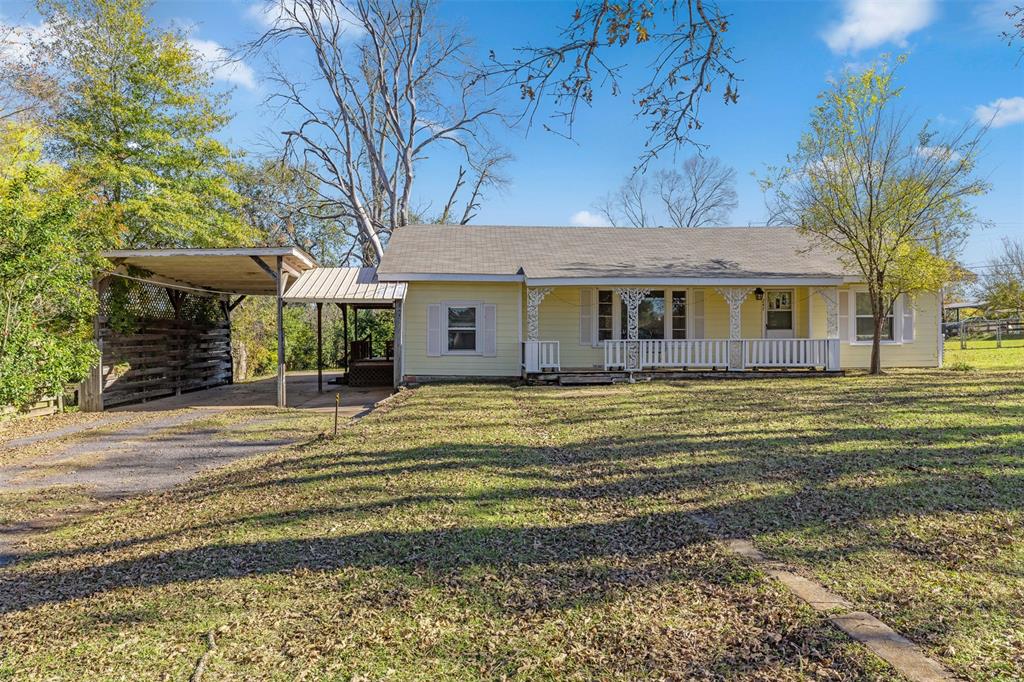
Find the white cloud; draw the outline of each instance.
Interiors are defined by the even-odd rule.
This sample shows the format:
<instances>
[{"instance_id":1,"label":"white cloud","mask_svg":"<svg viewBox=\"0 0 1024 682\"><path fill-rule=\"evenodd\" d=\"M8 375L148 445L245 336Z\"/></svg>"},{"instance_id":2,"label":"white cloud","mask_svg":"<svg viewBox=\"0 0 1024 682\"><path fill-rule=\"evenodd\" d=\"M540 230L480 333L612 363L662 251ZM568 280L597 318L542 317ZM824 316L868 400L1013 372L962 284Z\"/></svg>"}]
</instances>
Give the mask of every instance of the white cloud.
<instances>
[{"instance_id":1,"label":"white cloud","mask_svg":"<svg viewBox=\"0 0 1024 682\"><path fill-rule=\"evenodd\" d=\"M33 46L52 39L50 28L48 24L42 23L35 25L9 25L0 21L0 59L17 64L28 64L32 59L32 52Z\"/></svg>"},{"instance_id":2,"label":"white cloud","mask_svg":"<svg viewBox=\"0 0 1024 682\"><path fill-rule=\"evenodd\" d=\"M241 60L232 60L229 52L215 41L189 37L188 42L191 48L197 52L208 67L215 79L241 86L250 90L257 89L255 72Z\"/></svg>"},{"instance_id":3,"label":"white cloud","mask_svg":"<svg viewBox=\"0 0 1024 682\"><path fill-rule=\"evenodd\" d=\"M245 12L245 17L257 24L267 29L272 28L280 17L281 11L281 7L279 2L268 1L270 2L258 2L247 6Z\"/></svg>"},{"instance_id":4,"label":"white cloud","mask_svg":"<svg viewBox=\"0 0 1024 682\"><path fill-rule=\"evenodd\" d=\"M922 145L917 147L916 151L917 155L926 158L933 158L953 162L961 159L961 154L955 150L945 146L936 145L934 146Z\"/></svg>"},{"instance_id":5,"label":"white cloud","mask_svg":"<svg viewBox=\"0 0 1024 682\"><path fill-rule=\"evenodd\" d=\"M908 35L928 25L935 18L936 0L844 0L844 13L842 21L828 29L822 36L832 51L839 53L855 52L891 42L904 47Z\"/></svg>"},{"instance_id":6,"label":"white cloud","mask_svg":"<svg viewBox=\"0 0 1024 682\"><path fill-rule=\"evenodd\" d=\"M1024 122L1024 97L1000 98L986 105L980 105L975 108L975 117L978 122L984 125L991 123L992 128L998 128L1017 123Z\"/></svg>"},{"instance_id":7,"label":"white cloud","mask_svg":"<svg viewBox=\"0 0 1024 682\"><path fill-rule=\"evenodd\" d=\"M570 224L574 226L589 227L606 227L611 225L603 215L586 210L582 210L574 213L570 219Z\"/></svg>"}]
</instances>

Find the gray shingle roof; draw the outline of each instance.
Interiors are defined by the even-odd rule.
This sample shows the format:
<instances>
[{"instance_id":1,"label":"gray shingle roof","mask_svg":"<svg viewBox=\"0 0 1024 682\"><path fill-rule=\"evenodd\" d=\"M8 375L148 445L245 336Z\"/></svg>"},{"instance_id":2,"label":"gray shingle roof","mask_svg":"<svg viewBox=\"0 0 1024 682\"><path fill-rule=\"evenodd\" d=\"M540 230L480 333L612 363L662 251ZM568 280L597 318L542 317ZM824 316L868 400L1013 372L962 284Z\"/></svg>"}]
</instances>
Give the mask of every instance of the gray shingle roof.
<instances>
[{"instance_id":1,"label":"gray shingle roof","mask_svg":"<svg viewBox=\"0 0 1024 682\"><path fill-rule=\"evenodd\" d=\"M385 278L403 274L443 275L524 275L531 279L566 278L660 278L841 277L844 270L834 255L812 245L793 228L782 227L632 228L535 227L415 225L395 230L378 269L378 276Z\"/></svg>"}]
</instances>

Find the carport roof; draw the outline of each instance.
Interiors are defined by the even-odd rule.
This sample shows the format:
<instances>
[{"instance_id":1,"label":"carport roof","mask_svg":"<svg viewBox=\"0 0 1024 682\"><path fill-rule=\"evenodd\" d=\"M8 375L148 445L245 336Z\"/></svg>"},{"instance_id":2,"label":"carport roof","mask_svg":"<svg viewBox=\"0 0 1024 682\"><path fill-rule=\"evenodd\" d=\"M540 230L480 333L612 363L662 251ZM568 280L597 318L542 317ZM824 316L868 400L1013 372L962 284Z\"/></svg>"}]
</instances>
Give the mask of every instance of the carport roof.
<instances>
[{"instance_id":1,"label":"carport roof","mask_svg":"<svg viewBox=\"0 0 1024 682\"><path fill-rule=\"evenodd\" d=\"M405 298L406 284L391 282L377 282L375 267L338 267L336 268L316 268L306 271L285 293L284 300L289 303L305 303L314 302L362 304L388 303Z\"/></svg>"},{"instance_id":2,"label":"carport roof","mask_svg":"<svg viewBox=\"0 0 1024 682\"><path fill-rule=\"evenodd\" d=\"M113 262L120 270L129 265L152 273L147 279L158 283L190 287L220 293L252 295L276 295L276 283L261 263L272 271L276 270L278 257L282 258L282 268L289 276L289 280L297 279L305 272L317 266L315 260L302 250L294 247L265 247L261 248L227 248L199 249L187 248L120 250L104 251L102 255Z\"/></svg>"}]
</instances>

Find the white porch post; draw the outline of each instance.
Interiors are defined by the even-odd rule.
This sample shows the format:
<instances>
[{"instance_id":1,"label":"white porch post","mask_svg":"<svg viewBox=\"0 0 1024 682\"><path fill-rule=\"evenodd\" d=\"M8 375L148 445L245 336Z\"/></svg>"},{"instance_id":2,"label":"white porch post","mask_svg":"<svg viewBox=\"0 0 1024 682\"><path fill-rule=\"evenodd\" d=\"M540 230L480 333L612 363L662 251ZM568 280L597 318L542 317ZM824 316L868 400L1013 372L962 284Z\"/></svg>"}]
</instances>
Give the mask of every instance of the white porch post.
<instances>
[{"instance_id":1,"label":"white porch post","mask_svg":"<svg viewBox=\"0 0 1024 682\"><path fill-rule=\"evenodd\" d=\"M826 335L828 342L828 362L826 369L836 371L840 369L840 362L839 355L840 351L839 338L840 337L838 307L838 287L815 287L814 292L824 300L826 305Z\"/></svg>"},{"instance_id":2,"label":"white porch post","mask_svg":"<svg viewBox=\"0 0 1024 682\"><path fill-rule=\"evenodd\" d=\"M549 287L536 287L527 289L527 338L524 344L524 364L527 372L540 372L539 318L539 307L545 296L553 290Z\"/></svg>"},{"instance_id":3,"label":"white porch post","mask_svg":"<svg viewBox=\"0 0 1024 682\"><path fill-rule=\"evenodd\" d=\"M626 306L627 316L627 326L626 371L641 370L640 364L638 337L638 309L640 304L649 293L649 289L633 288L619 288L615 291Z\"/></svg>"},{"instance_id":4,"label":"white porch post","mask_svg":"<svg viewBox=\"0 0 1024 682\"><path fill-rule=\"evenodd\" d=\"M539 307L543 299L552 291L552 287L535 287L527 289L527 341L539 341Z\"/></svg>"},{"instance_id":5,"label":"white porch post","mask_svg":"<svg viewBox=\"0 0 1024 682\"><path fill-rule=\"evenodd\" d=\"M754 289L750 287L717 287L715 291L725 299L729 307L730 332L729 351L729 369L735 371L740 370L744 368L742 333L742 305L745 300Z\"/></svg>"}]
</instances>

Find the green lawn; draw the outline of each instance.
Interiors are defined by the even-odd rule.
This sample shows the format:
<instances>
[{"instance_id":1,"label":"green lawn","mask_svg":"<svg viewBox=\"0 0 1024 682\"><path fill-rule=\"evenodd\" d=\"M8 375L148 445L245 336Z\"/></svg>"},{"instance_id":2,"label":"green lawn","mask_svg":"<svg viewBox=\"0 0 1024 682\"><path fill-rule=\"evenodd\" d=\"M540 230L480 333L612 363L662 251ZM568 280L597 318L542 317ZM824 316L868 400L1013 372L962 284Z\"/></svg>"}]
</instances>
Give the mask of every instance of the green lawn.
<instances>
[{"instance_id":1,"label":"green lawn","mask_svg":"<svg viewBox=\"0 0 1024 682\"><path fill-rule=\"evenodd\" d=\"M945 354L944 358L946 367L951 368L970 370L1001 370L1024 371L1024 339L1008 339L1003 341L1001 348L997 348L995 340L986 339L982 340L968 340L966 349L961 350L959 341L947 341L945 347Z\"/></svg>"},{"instance_id":2,"label":"green lawn","mask_svg":"<svg viewBox=\"0 0 1024 682\"><path fill-rule=\"evenodd\" d=\"M572 389L434 385L410 392L333 440L323 439L213 475L170 493L124 503L35 542L33 556L0 572L0 677L23 679L188 679L211 630L217 639L204 679L694 679L897 679L892 670L748 565L726 553L692 516L713 520L723 536L751 537L761 550L805 572L914 639L961 674L975 680L1020 679L1024 670L1024 372L980 371L895 372L883 377L692 381Z\"/></svg>"}]
</instances>

